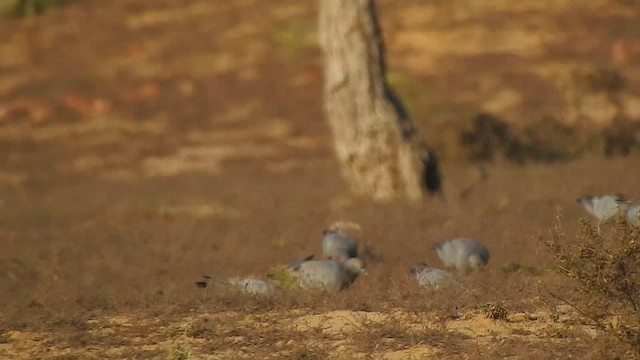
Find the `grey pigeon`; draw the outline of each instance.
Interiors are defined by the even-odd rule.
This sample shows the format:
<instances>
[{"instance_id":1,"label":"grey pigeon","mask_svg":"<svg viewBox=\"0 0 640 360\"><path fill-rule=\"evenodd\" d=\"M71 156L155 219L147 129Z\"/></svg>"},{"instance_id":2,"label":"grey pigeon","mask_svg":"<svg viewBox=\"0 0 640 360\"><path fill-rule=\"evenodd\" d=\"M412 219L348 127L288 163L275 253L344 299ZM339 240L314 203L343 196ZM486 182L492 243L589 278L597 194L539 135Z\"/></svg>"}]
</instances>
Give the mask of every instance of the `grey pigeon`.
<instances>
[{"instance_id":1,"label":"grey pigeon","mask_svg":"<svg viewBox=\"0 0 640 360\"><path fill-rule=\"evenodd\" d=\"M362 260L354 257L343 262L332 260L309 260L299 262L296 266L287 268L289 272L298 279L300 286L307 288L324 288L330 290L341 290L350 286L356 279L360 275L364 275L367 273Z\"/></svg>"},{"instance_id":2,"label":"grey pigeon","mask_svg":"<svg viewBox=\"0 0 640 360\"><path fill-rule=\"evenodd\" d=\"M435 249L440 260L450 269L464 272L470 269L477 270L485 266L488 262L490 258L489 250L482 244L474 240L468 238L460 237L436 245Z\"/></svg>"},{"instance_id":3,"label":"grey pigeon","mask_svg":"<svg viewBox=\"0 0 640 360\"><path fill-rule=\"evenodd\" d=\"M625 213L627 221L630 225L637 227L640 227L640 205L636 204L637 205L632 205L628 206Z\"/></svg>"},{"instance_id":4,"label":"grey pigeon","mask_svg":"<svg viewBox=\"0 0 640 360\"><path fill-rule=\"evenodd\" d=\"M323 233L323 245L322 247L323 255L329 259L339 261L345 261L351 258L357 257L358 253L358 240L353 236L340 230L325 230Z\"/></svg>"},{"instance_id":5,"label":"grey pigeon","mask_svg":"<svg viewBox=\"0 0 640 360\"><path fill-rule=\"evenodd\" d=\"M577 199L577 201L587 212L598 220L597 228L599 234L601 230L600 226L610 220L617 215L624 211L628 203L622 195L608 195L596 196L586 195Z\"/></svg>"},{"instance_id":6,"label":"grey pigeon","mask_svg":"<svg viewBox=\"0 0 640 360\"><path fill-rule=\"evenodd\" d=\"M411 268L410 272L416 277L419 286L421 287L433 290L438 290L441 288L459 283L455 276L450 272L440 269L430 268L426 263L422 262Z\"/></svg>"},{"instance_id":7,"label":"grey pigeon","mask_svg":"<svg viewBox=\"0 0 640 360\"><path fill-rule=\"evenodd\" d=\"M266 294L264 295L272 294L276 292L278 288L273 284L269 282L263 280L252 278L230 278L226 281L231 285L239 289L243 292L250 294Z\"/></svg>"},{"instance_id":8,"label":"grey pigeon","mask_svg":"<svg viewBox=\"0 0 640 360\"><path fill-rule=\"evenodd\" d=\"M195 282L198 288L204 289L205 294L212 285L223 286L230 286L241 291L241 292L249 294L273 294L278 288L273 284L263 280L252 278L244 278L234 277L230 278L225 281L215 281L212 277L204 275L202 281Z\"/></svg>"}]
</instances>

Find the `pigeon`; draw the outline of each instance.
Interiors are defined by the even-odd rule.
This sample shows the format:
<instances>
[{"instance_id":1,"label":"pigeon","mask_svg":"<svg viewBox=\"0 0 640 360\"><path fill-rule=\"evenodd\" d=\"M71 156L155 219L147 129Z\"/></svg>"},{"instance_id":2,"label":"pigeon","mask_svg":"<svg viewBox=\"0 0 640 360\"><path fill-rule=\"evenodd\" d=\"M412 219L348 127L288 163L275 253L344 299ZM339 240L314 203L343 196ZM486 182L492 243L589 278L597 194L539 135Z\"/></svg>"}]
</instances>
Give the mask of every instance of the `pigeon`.
<instances>
[{"instance_id":1,"label":"pigeon","mask_svg":"<svg viewBox=\"0 0 640 360\"><path fill-rule=\"evenodd\" d=\"M266 295L275 293L278 289L277 286L272 283L263 280L252 278L241 278L235 277L227 279L227 282L231 285L239 289L243 292L250 294L262 294Z\"/></svg>"},{"instance_id":2,"label":"pigeon","mask_svg":"<svg viewBox=\"0 0 640 360\"><path fill-rule=\"evenodd\" d=\"M332 260L312 260L300 261L294 266L287 269L298 281L300 286L304 288L322 288L335 291L342 290L350 286L356 279L360 275L366 275L367 273L362 260L354 257L343 262Z\"/></svg>"},{"instance_id":3,"label":"pigeon","mask_svg":"<svg viewBox=\"0 0 640 360\"><path fill-rule=\"evenodd\" d=\"M225 281L216 281L216 285L227 286L237 289L244 293L251 294L273 294L278 288L273 284L263 280L252 278L247 278L233 277L228 279ZM203 289L205 294L215 281L211 276L203 275L203 280L195 282L197 287Z\"/></svg>"},{"instance_id":4,"label":"pigeon","mask_svg":"<svg viewBox=\"0 0 640 360\"><path fill-rule=\"evenodd\" d=\"M632 205L628 206L625 213L627 222L632 226L636 227L640 227L640 205L636 204L637 205Z\"/></svg>"},{"instance_id":5,"label":"pigeon","mask_svg":"<svg viewBox=\"0 0 640 360\"><path fill-rule=\"evenodd\" d=\"M613 218L617 215L625 211L626 207L629 205L622 195L610 195L594 196L586 195L577 199L577 201L587 212L598 220L597 229L599 234L601 230L600 226Z\"/></svg>"},{"instance_id":6,"label":"pigeon","mask_svg":"<svg viewBox=\"0 0 640 360\"><path fill-rule=\"evenodd\" d=\"M440 269L430 268L425 262L421 262L409 270L415 277L420 287L432 290L438 290L444 287L457 284L459 283L455 276L450 272Z\"/></svg>"},{"instance_id":7,"label":"pigeon","mask_svg":"<svg viewBox=\"0 0 640 360\"><path fill-rule=\"evenodd\" d=\"M323 254L327 259L343 262L351 258L356 258L358 254L358 240L353 236L340 230L325 230L323 233L323 243L322 248Z\"/></svg>"},{"instance_id":8,"label":"pigeon","mask_svg":"<svg viewBox=\"0 0 640 360\"><path fill-rule=\"evenodd\" d=\"M474 240L468 238L460 237L436 245L435 249L440 260L449 268L456 271L466 272L468 269L477 270L485 266L488 262L490 258L489 250L482 244Z\"/></svg>"}]
</instances>

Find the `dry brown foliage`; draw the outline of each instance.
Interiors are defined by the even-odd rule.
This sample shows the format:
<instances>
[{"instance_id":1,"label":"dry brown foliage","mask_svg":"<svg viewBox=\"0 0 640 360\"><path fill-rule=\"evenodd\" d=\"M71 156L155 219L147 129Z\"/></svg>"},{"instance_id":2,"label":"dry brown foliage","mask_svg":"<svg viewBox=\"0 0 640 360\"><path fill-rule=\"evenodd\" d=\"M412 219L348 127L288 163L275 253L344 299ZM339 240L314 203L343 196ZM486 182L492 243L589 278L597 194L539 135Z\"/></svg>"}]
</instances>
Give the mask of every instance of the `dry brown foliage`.
<instances>
[{"instance_id":1,"label":"dry brown foliage","mask_svg":"<svg viewBox=\"0 0 640 360\"><path fill-rule=\"evenodd\" d=\"M561 225L561 216L558 211L558 221L549 237L539 237L542 242L550 251L560 272L576 282L575 295L572 299L561 299L574 307L593 325L629 348L636 357L640 357L640 229L629 226L622 218L618 219L614 227L605 236L598 233L585 217L580 220L577 235L572 239L567 236Z\"/></svg>"}]
</instances>

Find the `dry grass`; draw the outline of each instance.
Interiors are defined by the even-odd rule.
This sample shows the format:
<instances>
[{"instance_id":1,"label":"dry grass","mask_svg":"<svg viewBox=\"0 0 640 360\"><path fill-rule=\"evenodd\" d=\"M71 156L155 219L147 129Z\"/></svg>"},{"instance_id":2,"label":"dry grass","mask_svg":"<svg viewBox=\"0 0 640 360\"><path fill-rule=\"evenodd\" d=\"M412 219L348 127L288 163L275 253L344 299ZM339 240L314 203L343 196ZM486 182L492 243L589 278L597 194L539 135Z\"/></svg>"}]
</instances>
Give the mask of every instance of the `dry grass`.
<instances>
[{"instance_id":1,"label":"dry grass","mask_svg":"<svg viewBox=\"0 0 640 360\"><path fill-rule=\"evenodd\" d=\"M341 182L318 182L311 194L306 188L325 170L309 168L303 173L273 174L249 165L227 170L225 178L191 175L170 179L154 179L138 182L87 181L24 190L21 194L2 192L6 206L0 208L3 235L2 292L14 294L0 308L3 339L0 349L6 357L89 356L112 357L210 355L216 358L341 357L352 354L366 358L438 356L444 358L481 355L525 357L532 348L542 357L559 351L576 354L572 349L592 342L584 340L585 333L598 334L592 327L581 325L580 316L548 294L549 289L562 296L570 296L570 282L547 269L552 258L538 251L533 234L552 225L554 203L562 204L573 219L583 215L562 187L566 178L572 175L579 193L593 190L593 177L580 177L581 172L597 167L600 175L630 195L635 183L622 177L611 179L605 174L626 169L628 159L617 162L580 162L565 170L546 166L517 169L489 166L490 177L461 203L453 196L464 187L451 182L446 191L449 201L415 206L402 204L372 205L353 198L347 207L335 211L331 198L344 191ZM350 219L362 226L361 238L375 248L381 258L369 264L369 275L358 280L351 289L338 293L306 292L293 289L271 296L253 296L222 287L204 294L192 284L204 273L219 278L240 275L264 277L273 267L319 251L322 230L337 219ZM431 248L436 241L468 233L488 244L493 256L488 270L462 278L463 286L432 293L420 290L408 270L418 259L440 264ZM240 217L202 216L197 210L162 215L158 208L188 209L193 203L214 204L238 210ZM493 200L507 189L516 201ZM536 348L539 341L551 342L546 351ZM49 345L49 355L39 352L42 341ZM571 233L573 220L562 222ZM486 221L501 225L487 227ZM276 238L286 246L275 245Z\"/></svg>"}]
</instances>

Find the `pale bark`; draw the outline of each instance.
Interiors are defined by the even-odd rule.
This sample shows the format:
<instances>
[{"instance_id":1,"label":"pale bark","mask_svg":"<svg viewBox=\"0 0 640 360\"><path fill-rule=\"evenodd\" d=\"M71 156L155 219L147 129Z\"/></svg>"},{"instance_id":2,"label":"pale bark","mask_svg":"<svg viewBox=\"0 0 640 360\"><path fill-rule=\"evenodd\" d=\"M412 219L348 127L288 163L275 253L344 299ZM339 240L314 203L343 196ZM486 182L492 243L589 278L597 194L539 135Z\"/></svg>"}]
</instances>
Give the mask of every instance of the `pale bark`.
<instances>
[{"instance_id":1,"label":"pale bark","mask_svg":"<svg viewBox=\"0 0 640 360\"><path fill-rule=\"evenodd\" d=\"M382 37L373 0L320 0L319 30L320 42L324 55L324 97L325 110L333 135L335 149L343 174L353 191L377 200L386 200L402 197L419 200L423 195L425 161L417 154L427 154L426 150L418 148L416 130L401 103L385 80L386 70Z\"/></svg>"}]
</instances>

